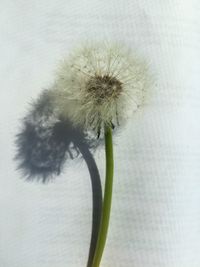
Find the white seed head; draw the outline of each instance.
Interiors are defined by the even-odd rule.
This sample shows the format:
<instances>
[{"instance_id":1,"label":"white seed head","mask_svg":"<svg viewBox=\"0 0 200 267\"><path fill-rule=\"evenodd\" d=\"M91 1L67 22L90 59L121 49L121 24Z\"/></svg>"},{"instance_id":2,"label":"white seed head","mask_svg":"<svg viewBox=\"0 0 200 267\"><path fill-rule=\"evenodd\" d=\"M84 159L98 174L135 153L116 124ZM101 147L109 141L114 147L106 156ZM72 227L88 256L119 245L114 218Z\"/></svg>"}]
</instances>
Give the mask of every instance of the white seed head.
<instances>
[{"instance_id":1,"label":"white seed head","mask_svg":"<svg viewBox=\"0 0 200 267\"><path fill-rule=\"evenodd\" d=\"M108 125L112 126L121 124L135 111L140 107L143 101L145 89L148 77L145 64L142 62L127 49L121 45L117 44L96 43L91 45L86 45L74 51L61 65L59 69L53 92L54 96L54 101L56 108L60 115L69 118L74 124L82 127L85 129L99 132L104 125Z\"/></svg>"}]
</instances>

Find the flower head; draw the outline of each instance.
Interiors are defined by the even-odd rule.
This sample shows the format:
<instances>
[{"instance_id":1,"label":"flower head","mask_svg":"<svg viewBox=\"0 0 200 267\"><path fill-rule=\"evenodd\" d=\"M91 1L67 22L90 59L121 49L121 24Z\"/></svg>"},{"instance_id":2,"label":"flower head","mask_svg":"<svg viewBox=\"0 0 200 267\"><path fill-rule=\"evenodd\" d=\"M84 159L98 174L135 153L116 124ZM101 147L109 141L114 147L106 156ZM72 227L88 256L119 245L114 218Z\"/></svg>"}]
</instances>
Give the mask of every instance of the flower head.
<instances>
[{"instance_id":1,"label":"flower head","mask_svg":"<svg viewBox=\"0 0 200 267\"><path fill-rule=\"evenodd\" d=\"M113 127L120 124L142 104L147 80L146 69L145 65L127 49L121 45L115 44L95 43L91 45L87 45L77 50L67 59L61 64L55 84L54 97L57 110L61 115L69 117L75 125L79 125L85 129L94 131L99 134L101 129L104 125Z\"/></svg>"}]
</instances>

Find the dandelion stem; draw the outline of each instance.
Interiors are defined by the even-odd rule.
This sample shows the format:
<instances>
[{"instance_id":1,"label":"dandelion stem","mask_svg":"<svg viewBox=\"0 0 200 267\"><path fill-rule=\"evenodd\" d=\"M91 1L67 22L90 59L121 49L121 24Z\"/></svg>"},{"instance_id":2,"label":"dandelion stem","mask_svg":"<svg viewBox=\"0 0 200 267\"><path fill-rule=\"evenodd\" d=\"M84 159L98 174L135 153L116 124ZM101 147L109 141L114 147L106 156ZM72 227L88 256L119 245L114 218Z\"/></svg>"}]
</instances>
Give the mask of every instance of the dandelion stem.
<instances>
[{"instance_id":1,"label":"dandelion stem","mask_svg":"<svg viewBox=\"0 0 200 267\"><path fill-rule=\"evenodd\" d=\"M101 260L105 245L106 242L109 223L111 207L112 196L113 178L113 171L114 167L113 154L112 133L112 129L109 127L105 127L105 145L106 165L106 176L105 183L104 196L101 220L98 238L96 249L93 261L92 267L99 267L100 262Z\"/></svg>"}]
</instances>

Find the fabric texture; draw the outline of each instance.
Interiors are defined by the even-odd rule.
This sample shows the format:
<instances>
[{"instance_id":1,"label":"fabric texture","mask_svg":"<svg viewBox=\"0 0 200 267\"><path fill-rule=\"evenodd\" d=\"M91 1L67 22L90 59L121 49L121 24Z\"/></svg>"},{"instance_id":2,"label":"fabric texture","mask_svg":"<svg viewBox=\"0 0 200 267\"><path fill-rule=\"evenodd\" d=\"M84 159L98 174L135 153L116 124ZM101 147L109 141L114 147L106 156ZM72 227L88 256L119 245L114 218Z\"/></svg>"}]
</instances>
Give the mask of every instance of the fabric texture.
<instances>
[{"instance_id":1,"label":"fabric texture","mask_svg":"<svg viewBox=\"0 0 200 267\"><path fill-rule=\"evenodd\" d=\"M86 266L90 242L92 219L92 194L90 178L87 166L84 160L75 159L66 161L65 167L61 174L47 184L25 181L21 172L16 169L16 163L13 159L16 152L14 140L20 129L21 120L27 113L30 107L29 103L36 99L43 90L51 86L57 65L73 47L85 40L121 40L138 53L148 62L155 84L148 93L148 97L142 110L134 115L126 126L114 136L115 164L114 191L110 228L101 267L200 267L200 145L200 91L199 87L200 57L200 4L198 0L139 1L133 0L78 0L13 1L1 0L0 7L0 33L1 39L0 62L0 148L0 267L81 267ZM103 145L94 154L103 184L105 167Z\"/></svg>"}]
</instances>

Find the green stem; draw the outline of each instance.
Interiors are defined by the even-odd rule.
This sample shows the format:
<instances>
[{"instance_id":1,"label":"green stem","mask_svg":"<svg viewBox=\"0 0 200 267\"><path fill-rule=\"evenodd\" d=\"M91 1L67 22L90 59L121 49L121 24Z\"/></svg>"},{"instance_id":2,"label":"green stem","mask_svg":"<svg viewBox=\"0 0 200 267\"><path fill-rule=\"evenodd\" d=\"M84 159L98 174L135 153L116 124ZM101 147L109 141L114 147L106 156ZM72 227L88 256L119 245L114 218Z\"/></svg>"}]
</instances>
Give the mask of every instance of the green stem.
<instances>
[{"instance_id":1,"label":"green stem","mask_svg":"<svg viewBox=\"0 0 200 267\"><path fill-rule=\"evenodd\" d=\"M106 177L105 182L104 197L102 211L101 220L98 238L96 249L93 261L92 267L99 267L106 241L109 223L111 207L112 196L113 178L113 171L114 167L113 154L112 133L112 129L109 127L105 127L105 145L106 165Z\"/></svg>"}]
</instances>

